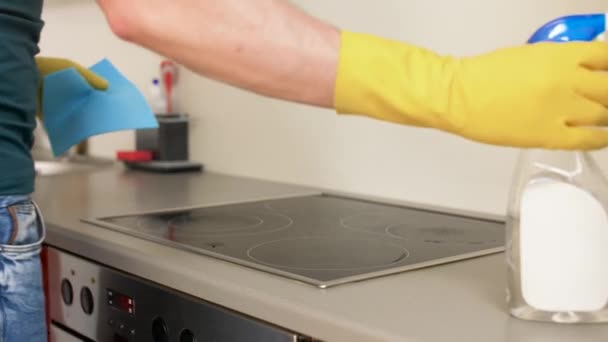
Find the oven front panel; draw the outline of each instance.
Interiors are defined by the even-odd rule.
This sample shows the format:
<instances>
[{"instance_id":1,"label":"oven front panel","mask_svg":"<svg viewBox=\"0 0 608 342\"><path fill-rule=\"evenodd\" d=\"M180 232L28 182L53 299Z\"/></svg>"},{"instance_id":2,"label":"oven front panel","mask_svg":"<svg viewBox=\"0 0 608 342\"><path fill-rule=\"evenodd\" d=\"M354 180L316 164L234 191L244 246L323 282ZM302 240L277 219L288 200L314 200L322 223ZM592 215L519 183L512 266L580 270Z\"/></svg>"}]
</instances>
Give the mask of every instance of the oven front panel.
<instances>
[{"instance_id":1,"label":"oven front panel","mask_svg":"<svg viewBox=\"0 0 608 342\"><path fill-rule=\"evenodd\" d=\"M48 246L48 270L50 313L53 329L60 329L82 340L121 342L143 341L147 342L192 341L220 341L224 342L237 341L289 342L309 340L297 334L264 322L245 316L215 305L86 260Z\"/></svg>"}]
</instances>

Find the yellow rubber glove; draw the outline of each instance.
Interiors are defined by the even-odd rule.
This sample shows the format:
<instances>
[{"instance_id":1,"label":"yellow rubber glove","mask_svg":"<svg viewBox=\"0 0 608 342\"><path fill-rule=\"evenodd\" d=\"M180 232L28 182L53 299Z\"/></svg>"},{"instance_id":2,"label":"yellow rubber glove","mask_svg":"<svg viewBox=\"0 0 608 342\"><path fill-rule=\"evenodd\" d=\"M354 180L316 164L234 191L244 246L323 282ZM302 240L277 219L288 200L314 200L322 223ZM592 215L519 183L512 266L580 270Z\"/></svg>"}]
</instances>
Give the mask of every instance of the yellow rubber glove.
<instances>
[{"instance_id":1,"label":"yellow rubber glove","mask_svg":"<svg viewBox=\"0 0 608 342\"><path fill-rule=\"evenodd\" d=\"M608 70L608 44L597 42L542 43L507 48L472 57L460 58L439 55L426 49L369 35L343 32L334 102L336 112L343 114L358 114L395 123L440 129L478 142L511 147L580 150L598 149L608 145L608 132L604 132L601 126L608 125L608 75L600 71Z\"/></svg>"},{"instance_id":2,"label":"yellow rubber glove","mask_svg":"<svg viewBox=\"0 0 608 342\"><path fill-rule=\"evenodd\" d=\"M66 69L73 68L94 88L100 90L105 90L108 86L108 82L102 77L91 71L79 64L68 59L61 58L41 57L36 57L36 63L41 76L41 83L39 87L37 116L42 120L42 104L43 84L42 80L46 75Z\"/></svg>"}]
</instances>

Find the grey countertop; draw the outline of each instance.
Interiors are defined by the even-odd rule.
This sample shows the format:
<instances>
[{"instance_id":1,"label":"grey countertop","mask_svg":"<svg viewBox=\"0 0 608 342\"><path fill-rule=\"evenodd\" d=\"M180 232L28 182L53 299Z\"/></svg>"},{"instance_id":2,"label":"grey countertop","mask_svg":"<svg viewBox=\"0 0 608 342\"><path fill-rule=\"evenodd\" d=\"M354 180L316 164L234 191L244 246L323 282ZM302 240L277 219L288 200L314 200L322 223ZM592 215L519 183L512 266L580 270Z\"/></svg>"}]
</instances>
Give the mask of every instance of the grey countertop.
<instances>
[{"instance_id":1,"label":"grey countertop","mask_svg":"<svg viewBox=\"0 0 608 342\"><path fill-rule=\"evenodd\" d=\"M316 190L300 187L208 173L199 174L159 175L126 171L120 165L91 172L77 172L60 176L38 177L35 197L43 212L48 228L47 243L200 298L325 341L370 341L539 342L608 341L608 325L565 326L520 321L509 316L505 304L506 276L503 253L340 286L324 290L238 265L139 239L82 222L80 218L86 218L179 207L203 205L305 193Z\"/></svg>"}]
</instances>

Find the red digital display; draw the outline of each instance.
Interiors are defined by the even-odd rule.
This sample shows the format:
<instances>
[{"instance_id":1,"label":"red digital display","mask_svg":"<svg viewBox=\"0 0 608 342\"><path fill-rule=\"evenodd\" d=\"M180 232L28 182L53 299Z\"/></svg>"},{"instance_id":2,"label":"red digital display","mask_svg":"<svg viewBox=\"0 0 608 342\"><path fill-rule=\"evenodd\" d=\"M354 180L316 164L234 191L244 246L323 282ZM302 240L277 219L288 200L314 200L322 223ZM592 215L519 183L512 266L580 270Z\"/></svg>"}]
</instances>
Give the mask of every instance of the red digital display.
<instances>
[{"instance_id":1,"label":"red digital display","mask_svg":"<svg viewBox=\"0 0 608 342\"><path fill-rule=\"evenodd\" d=\"M132 315L135 313L135 304L134 300L130 297L112 290L108 289L107 292L108 303L109 305Z\"/></svg>"}]
</instances>

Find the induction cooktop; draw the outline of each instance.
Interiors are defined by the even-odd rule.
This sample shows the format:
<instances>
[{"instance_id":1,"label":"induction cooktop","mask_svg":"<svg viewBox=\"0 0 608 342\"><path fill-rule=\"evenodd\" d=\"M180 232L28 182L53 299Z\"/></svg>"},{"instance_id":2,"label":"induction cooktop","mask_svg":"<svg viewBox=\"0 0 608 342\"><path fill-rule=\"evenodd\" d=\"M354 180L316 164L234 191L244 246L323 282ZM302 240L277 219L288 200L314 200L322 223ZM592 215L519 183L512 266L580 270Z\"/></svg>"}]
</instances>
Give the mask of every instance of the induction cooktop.
<instances>
[{"instance_id":1,"label":"induction cooktop","mask_svg":"<svg viewBox=\"0 0 608 342\"><path fill-rule=\"evenodd\" d=\"M84 221L163 244L213 257L323 288L387 275L500 252L504 250L505 234L504 222L495 221L329 194L315 194L302 196L189 208L184 208L90 219Z\"/></svg>"}]
</instances>

